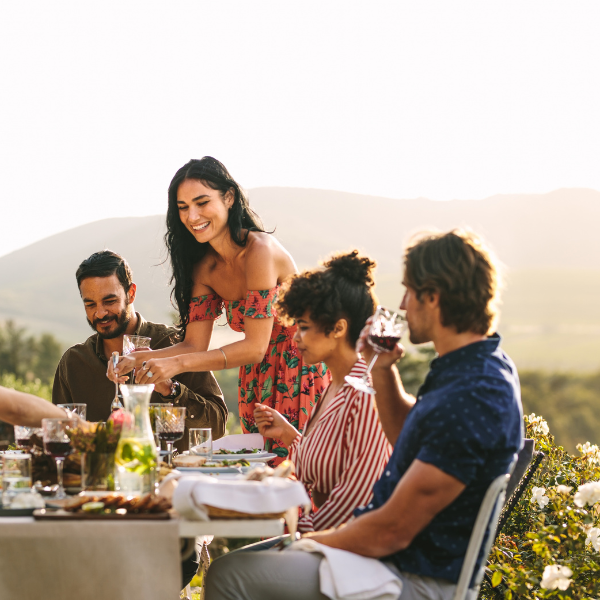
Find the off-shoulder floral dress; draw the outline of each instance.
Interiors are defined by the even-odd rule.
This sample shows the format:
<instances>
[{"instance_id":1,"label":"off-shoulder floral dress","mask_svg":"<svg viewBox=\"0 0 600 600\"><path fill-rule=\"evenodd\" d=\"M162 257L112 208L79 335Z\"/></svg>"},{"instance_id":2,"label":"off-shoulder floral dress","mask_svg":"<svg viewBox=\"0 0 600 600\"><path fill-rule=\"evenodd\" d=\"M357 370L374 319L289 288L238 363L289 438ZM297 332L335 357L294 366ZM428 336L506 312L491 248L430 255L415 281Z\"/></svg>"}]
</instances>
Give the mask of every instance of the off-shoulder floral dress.
<instances>
[{"instance_id":1,"label":"off-shoulder floral dress","mask_svg":"<svg viewBox=\"0 0 600 600\"><path fill-rule=\"evenodd\" d=\"M260 363L241 366L239 371L238 388L239 412L243 433L258 433L254 417L255 402L263 403L277 410L295 427L302 432L314 405L319 401L330 380L330 375L324 363L305 365L293 339L297 326L286 327L277 318L274 304L277 298L278 286L269 290L249 290L244 300L224 300L217 294L204 295L191 299L189 321L216 320L225 309L228 323L234 331L244 332L244 318L275 318L267 352ZM288 456L288 449L278 440L266 439L265 448L275 453L280 457L277 462Z\"/></svg>"}]
</instances>

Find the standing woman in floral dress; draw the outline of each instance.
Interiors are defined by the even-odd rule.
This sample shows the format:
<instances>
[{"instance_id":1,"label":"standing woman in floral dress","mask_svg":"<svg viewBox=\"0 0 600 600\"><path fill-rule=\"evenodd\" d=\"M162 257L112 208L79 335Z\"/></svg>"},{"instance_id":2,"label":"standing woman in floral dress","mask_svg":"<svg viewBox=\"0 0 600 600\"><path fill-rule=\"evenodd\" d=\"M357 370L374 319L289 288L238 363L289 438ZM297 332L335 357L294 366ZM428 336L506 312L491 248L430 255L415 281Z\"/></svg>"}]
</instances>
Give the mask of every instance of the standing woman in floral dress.
<instances>
[{"instance_id":1,"label":"standing woman in floral dress","mask_svg":"<svg viewBox=\"0 0 600 600\"><path fill-rule=\"evenodd\" d=\"M200 160L192 160L177 171L169 187L166 242L172 267L173 296L179 310L182 341L168 348L151 352L137 352L122 358L116 370L121 382L125 381L124 374L137 367L136 381L140 383L157 383L181 372L218 370L240 366L238 400L242 428L245 433L258 432L254 418L255 402L264 403L280 412L299 430L303 430L311 409L318 401L330 378L324 364L305 366L293 340L296 326L286 327L278 320L274 306L280 285L287 276L298 272L291 256L273 236L265 232L257 215L250 209L245 194L221 162L206 156ZM208 351L214 322L224 311L232 329L245 333L245 339ZM281 457L287 456L288 450L276 440L266 440L270 449Z\"/></svg>"}]
</instances>

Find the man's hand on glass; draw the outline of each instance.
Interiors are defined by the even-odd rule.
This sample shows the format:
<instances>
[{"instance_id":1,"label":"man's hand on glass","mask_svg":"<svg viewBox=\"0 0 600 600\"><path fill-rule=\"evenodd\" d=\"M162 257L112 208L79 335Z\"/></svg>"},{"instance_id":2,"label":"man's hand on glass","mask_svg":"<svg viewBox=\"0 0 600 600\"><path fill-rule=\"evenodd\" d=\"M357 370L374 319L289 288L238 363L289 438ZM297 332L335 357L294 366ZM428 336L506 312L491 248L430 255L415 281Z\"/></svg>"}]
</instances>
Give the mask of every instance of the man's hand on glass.
<instances>
[{"instance_id":1,"label":"man's hand on glass","mask_svg":"<svg viewBox=\"0 0 600 600\"><path fill-rule=\"evenodd\" d=\"M376 352L379 356L373 367L373 370L389 369L392 366L405 355L405 349L399 342L394 349L390 351L385 351L375 350L372 345L368 342L368 338L370 331L373 317L369 317L364 326L357 341L356 350L362 354L366 362L369 363Z\"/></svg>"}]
</instances>

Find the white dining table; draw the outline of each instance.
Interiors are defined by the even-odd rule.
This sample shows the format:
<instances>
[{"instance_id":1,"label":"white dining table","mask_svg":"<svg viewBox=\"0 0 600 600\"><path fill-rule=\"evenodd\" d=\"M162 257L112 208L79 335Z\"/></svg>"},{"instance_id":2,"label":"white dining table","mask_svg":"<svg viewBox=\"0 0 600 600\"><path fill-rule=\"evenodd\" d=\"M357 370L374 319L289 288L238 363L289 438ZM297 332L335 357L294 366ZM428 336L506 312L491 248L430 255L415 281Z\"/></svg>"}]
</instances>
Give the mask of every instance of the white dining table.
<instances>
[{"instance_id":1,"label":"white dining table","mask_svg":"<svg viewBox=\"0 0 600 600\"><path fill-rule=\"evenodd\" d=\"M22 600L67 600L71 598L79 600L165 600L178 598L181 584L180 563L180 539L210 535L229 538L274 537L284 532L284 519L216 519L209 521L192 521L177 519L160 521L36 520L32 517L0 517L0 599L18 598Z\"/></svg>"}]
</instances>

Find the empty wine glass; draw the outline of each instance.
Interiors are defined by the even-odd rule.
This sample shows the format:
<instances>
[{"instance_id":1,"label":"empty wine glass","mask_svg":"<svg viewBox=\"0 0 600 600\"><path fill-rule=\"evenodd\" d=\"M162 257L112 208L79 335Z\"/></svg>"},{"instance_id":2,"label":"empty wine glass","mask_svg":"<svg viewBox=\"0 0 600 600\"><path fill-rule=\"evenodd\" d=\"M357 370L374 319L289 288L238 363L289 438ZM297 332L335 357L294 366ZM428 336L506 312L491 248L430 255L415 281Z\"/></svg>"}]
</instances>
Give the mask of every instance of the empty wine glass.
<instances>
[{"instance_id":1,"label":"empty wine glass","mask_svg":"<svg viewBox=\"0 0 600 600\"><path fill-rule=\"evenodd\" d=\"M167 464L171 467L173 450L173 443L183 437L185 426L185 415L186 411L185 407L162 406L155 408L156 430L159 440L167 442Z\"/></svg>"},{"instance_id":2,"label":"empty wine glass","mask_svg":"<svg viewBox=\"0 0 600 600\"><path fill-rule=\"evenodd\" d=\"M77 426L77 419L71 419L43 418L42 424L44 447L45 453L51 456L55 459L57 469L58 489L53 499L63 499L67 497L63 485L63 464L66 457L72 453L72 449L69 436L69 431Z\"/></svg>"},{"instance_id":3,"label":"empty wine glass","mask_svg":"<svg viewBox=\"0 0 600 600\"><path fill-rule=\"evenodd\" d=\"M404 316L394 311L378 306L373 318L369 332L368 341L373 348L375 352L364 375L361 377L346 376L344 380L356 389L363 392L374 395L376 392L368 383L368 376L374 364L378 357L379 353L393 350L406 330L408 325Z\"/></svg>"}]
</instances>

